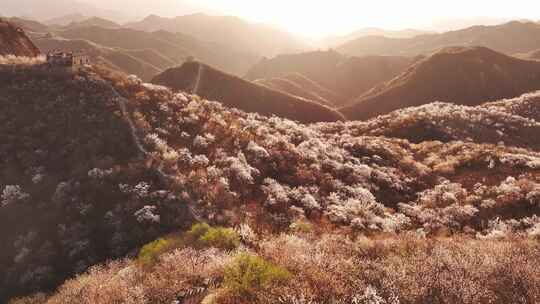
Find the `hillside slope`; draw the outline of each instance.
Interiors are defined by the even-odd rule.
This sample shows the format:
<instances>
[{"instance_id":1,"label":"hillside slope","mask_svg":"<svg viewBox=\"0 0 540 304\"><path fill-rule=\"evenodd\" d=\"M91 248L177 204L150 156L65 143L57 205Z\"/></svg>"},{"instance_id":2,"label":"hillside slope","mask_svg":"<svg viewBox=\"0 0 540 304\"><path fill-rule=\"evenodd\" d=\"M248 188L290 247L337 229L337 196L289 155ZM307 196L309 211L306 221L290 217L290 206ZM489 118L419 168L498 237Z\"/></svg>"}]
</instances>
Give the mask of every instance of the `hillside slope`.
<instances>
[{"instance_id":1,"label":"hillside slope","mask_svg":"<svg viewBox=\"0 0 540 304\"><path fill-rule=\"evenodd\" d=\"M0 17L0 55L14 55L19 56L34 57L39 55L39 51L26 35L23 30L8 22L3 20Z\"/></svg>"},{"instance_id":2,"label":"hillside slope","mask_svg":"<svg viewBox=\"0 0 540 304\"><path fill-rule=\"evenodd\" d=\"M169 215L161 216L160 227L138 223L134 214L148 204L152 198L137 197L119 186L136 187L140 190L153 192L167 188L157 169L146 163L147 157L136 136L124 101L110 83L93 73L86 71L75 74L50 73L38 66L20 66L16 72L5 66L0 66L0 181L1 194L0 211L1 242L6 245L0 255L0 301L7 295L54 287L67 277L105 259L123 256L136 247L179 225L189 225L190 212L180 204L172 208L163 206ZM180 199L168 197L169 202Z\"/></svg>"},{"instance_id":3,"label":"hillside slope","mask_svg":"<svg viewBox=\"0 0 540 304\"><path fill-rule=\"evenodd\" d=\"M152 264L142 264L145 256L94 267L90 272L66 282L51 298L40 296L48 303L167 303L196 300L188 296L212 296L226 303L280 303L286 293L295 301L306 295L321 304L344 299L351 303L359 298L392 301L397 298L407 303L426 303L451 297L461 303L514 303L525 297L533 302L540 297L538 289L519 286L538 286L539 270L531 265L539 260L537 240L540 223L540 154L527 145L520 148L483 142L481 137L464 140L410 142L402 139L357 134L344 123L299 124L286 119L250 114L190 95L100 70L53 76L38 67L5 67L0 70L0 186L2 190L0 213L0 242L5 245L0 254L0 291L3 295L55 287L63 278L109 258L121 258L131 251L135 255L141 244L159 236L163 238L145 247ZM166 232L183 230L195 220L218 226L239 227L235 230L219 230L218 241L231 236L233 249L220 249L221 244L190 247ZM447 113L461 117L474 130L488 122L472 109L457 106ZM529 127L495 112L486 118L499 119L497 130ZM244 278L245 269L257 269L247 291L235 289L235 278ZM490 106L511 109L513 104L538 108L534 98L527 102L507 100ZM268 274L275 279L262 286L256 280ZM162 252L155 244L174 244ZM480 285L484 289L480 296L474 293ZM245 258L245 247L254 257Z\"/></svg>"},{"instance_id":4,"label":"hillside slope","mask_svg":"<svg viewBox=\"0 0 540 304\"><path fill-rule=\"evenodd\" d=\"M353 57L349 58L331 50L284 55L280 55L271 59L264 59L250 69L246 76L247 79L253 80L277 77L281 78L290 73L299 73L340 95L340 99L335 104L343 104L361 95L373 87L391 79L401 73L413 62L413 58L377 56Z\"/></svg>"},{"instance_id":5,"label":"hillside slope","mask_svg":"<svg viewBox=\"0 0 540 304\"><path fill-rule=\"evenodd\" d=\"M520 53L526 53L540 48L540 24L531 22L524 22L514 21L505 24L490 26L475 26L460 30L452 31L439 34L430 34L404 39L398 39L379 36L373 36L365 37L350 41L337 48L337 50L346 54L354 56L374 55L414 56L422 54L427 55L441 48L452 46L484 46L509 55Z\"/></svg>"},{"instance_id":6,"label":"hillside slope","mask_svg":"<svg viewBox=\"0 0 540 304\"><path fill-rule=\"evenodd\" d=\"M540 151L540 140L537 135L540 130L540 110L537 104L540 100L540 92L526 94L517 98L499 101L473 107L439 102L394 111L388 114L379 116L366 121L351 121L344 124L328 124L318 126L322 132L354 134L356 136L381 136L404 139L416 143L435 141L445 142L460 141L482 143L497 145L502 144Z\"/></svg>"},{"instance_id":7,"label":"hillside slope","mask_svg":"<svg viewBox=\"0 0 540 304\"><path fill-rule=\"evenodd\" d=\"M265 115L274 115L299 121L305 123L343 120L342 115L330 108L309 100L294 96L262 86L222 72L200 62L186 62L181 67L170 69L155 77L151 82L178 90L187 91L200 96L206 99L218 101L229 107L233 107L248 112L253 112Z\"/></svg>"},{"instance_id":8,"label":"hillside slope","mask_svg":"<svg viewBox=\"0 0 540 304\"><path fill-rule=\"evenodd\" d=\"M367 119L399 109L411 106L417 106L436 101L451 102L462 105L476 105L487 101L518 96L524 93L540 89L540 63L533 61L525 61L504 55L483 47L467 48L458 47L444 49L417 63L401 75L361 97L352 104L342 108L342 113L350 119L356 120Z\"/></svg>"}]
</instances>

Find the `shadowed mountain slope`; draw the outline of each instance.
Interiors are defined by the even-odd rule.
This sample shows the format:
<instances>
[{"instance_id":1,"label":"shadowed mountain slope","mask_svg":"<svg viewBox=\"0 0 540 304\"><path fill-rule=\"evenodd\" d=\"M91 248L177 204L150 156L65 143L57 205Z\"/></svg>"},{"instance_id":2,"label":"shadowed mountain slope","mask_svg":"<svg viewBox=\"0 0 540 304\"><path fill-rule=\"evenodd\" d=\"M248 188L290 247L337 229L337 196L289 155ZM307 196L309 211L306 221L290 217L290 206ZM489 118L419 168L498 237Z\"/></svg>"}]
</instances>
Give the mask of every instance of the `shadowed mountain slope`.
<instances>
[{"instance_id":1,"label":"shadowed mountain slope","mask_svg":"<svg viewBox=\"0 0 540 304\"><path fill-rule=\"evenodd\" d=\"M356 102L341 109L342 113L351 120L367 119L399 109L411 106L417 106L436 101L442 101L465 105L476 105L491 100L514 97L540 88L540 62L526 61L504 55L483 47L467 48L457 47L444 49L417 63L404 73L392 80L360 97Z\"/></svg>"},{"instance_id":2,"label":"shadowed mountain slope","mask_svg":"<svg viewBox=\"0 0 540 304\"><path fill-rule=\"evenodd\" d=\"M12 24L0 18L0 55L14 55L19 56L34 57L40 54L39 50L31 41L26 35L23 29Z\"/></svg>"},{"instance_id":3,"label":"shadowed mountain slope","mask_svg":"<svg viewBox=\"0 0 540 304\"><path fill-rule=\"evenodd\" d=\"M181 67L170 69L155 77L152 82L178 90L187 91L200 96L206 99L218 101L229 107L234 107L247 112L254 112L265 115L274 115L287 118L305 123L325 121L335 121L344 118L337 111L312 101L297 97L256 84L222 72L200 62L186 62Z\"/></svg>"},{"instance_id":4,"label":"shadowed mountain slope","mask_svg":"<svg viewBox=\"0 0 540 304\"><path fill-rule=\"evenodd\" d=\"M143 152L134 138L133 128L128 121L125 103L110 84L95 74L87 71L76 73L51 73L39 66L19 66L16 71L0 64L0 188L0 229L10 233L0 233L0 240L5 246L0 255L0 301L5 300L5 295L55 287L69 275L82 271L99 261L121 256L166 231L166 227L139 226L134 213L149 203L135 198L127 192L120 191L119 184L136 185L144 180L152 191L166 187L156 171L145 164ZM179 204L168 212L172 218L161 217L161 222L176 226L190 220L188 211Z\"/></svg>"}]
</instances>

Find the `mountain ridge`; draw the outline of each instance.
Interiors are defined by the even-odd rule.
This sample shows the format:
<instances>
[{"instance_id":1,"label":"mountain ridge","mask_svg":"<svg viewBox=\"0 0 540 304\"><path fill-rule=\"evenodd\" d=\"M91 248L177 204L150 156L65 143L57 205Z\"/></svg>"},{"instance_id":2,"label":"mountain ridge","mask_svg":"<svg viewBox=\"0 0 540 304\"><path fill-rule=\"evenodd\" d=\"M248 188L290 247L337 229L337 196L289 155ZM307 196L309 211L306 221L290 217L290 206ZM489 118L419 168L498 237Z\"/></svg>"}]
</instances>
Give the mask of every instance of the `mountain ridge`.
<instances>
[{"instance_id":1,"label":"mountain ridge","mask_svg":"<svg viewBox=\"0 0 540 304\"><path fill-rule=\"evenodd\" d=\"M465 46L463 47L481 45L509 55L517 53L525 53L540 48L540 24L531 22L527 22L512 21L501 25L487 26L474 26L459 30L451 31L439 34L431 34L405 39L395 39L378 36L366 37L351 41L344 44L336 49L346 54L359 56L372 54L381 55L410 56L414 56L422 54L429 54L441 48L456 45ZM511 41L506 37L512 37Z\"/></svg>"},{"instance_id":2,"label":"mountain ridge","mask_svg":"<svg viewBox=\"0 0 540 304\"><path fill-rule=\"evenodd\" d=\"M308 47L291 34L266 25L249 23L237 17L231 16L214 16L201 13L170 18L166 18L155 15L148 16L141 21L129 23L124 25L125 27L152 32L160 30L165 30L171 32L178 32L197 37L204 37L204 39L225 45L228 45L240 50L264 56L272 56L279 53L301 50ZM257 36L257 40L252 38Z\"/></svg>"},{"instance_id":3,"label":"mountain ridge","mask_svg":"<svg viewBox=\"0 0 540 304\"><path fill-rule=\"evenodd\" d=\"M198 61L185 62L181 67L170 69L154 78L151 82L177 90L186 91L206 99L218 101L229 107L237 108L247 112L254 112L264 115L274 115L287 118L305 123L342 120L343 116L337 111L313 101L271 89L222 72Z\"/></svg>"},{"instance_id":4,"label":"mountain ridge","mask_svg":"<svg viewBox=\"0 0 540 304\"><path fill-rule=\"evenodd\" d=\"M253 80L276 77L282 77L291 73L300 73L324 87L329 89L339 95L336 105L342 105L359 96L373 87L396 76L407 68L415 59L406 57L379 56L348 57L333 50L317 51L292 54L283 54L270 59L264 58L250 69L246 75L246 79Z\"/></svg>"},{"instance_id":5,"label":"mountain ridge","mask_svg":"<svg viewBox=\"0 0 540 304\"><path fill-rule=\"evenodd\" d=\"M524 93L540 89L540 63L522 60L499 53L484 47L449 47L441 50L411 66L408 70L395 78L360 97L355 102L340 109L343 114L350 119L356 120L367 119L399 109L439 101L453 102L463 105L476 105L487 101L518 96Z\"/></svg>"}]
</instances>

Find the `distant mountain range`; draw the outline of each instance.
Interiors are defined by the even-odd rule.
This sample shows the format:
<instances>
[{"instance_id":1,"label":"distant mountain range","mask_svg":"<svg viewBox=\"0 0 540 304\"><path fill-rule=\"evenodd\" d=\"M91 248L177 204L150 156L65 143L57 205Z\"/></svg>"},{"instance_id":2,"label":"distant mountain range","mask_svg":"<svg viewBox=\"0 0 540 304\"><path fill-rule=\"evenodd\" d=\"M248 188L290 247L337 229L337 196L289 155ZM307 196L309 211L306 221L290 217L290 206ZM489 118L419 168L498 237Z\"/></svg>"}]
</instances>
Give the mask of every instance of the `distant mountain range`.
<instances>
[{"instance_id":1,"label":"distant mountain range","mask_svg":"<svg viewBox=\"0 0 540 304\"><path fill-rule=\"evenodd\" d=\"M188 58L195 57L230 73L242 75L259 59L257 55L205 40L198 39L181 33L175 33L163 31L147 32L121 27L117 24L106 19L93 17L63 26L58 25L50 26L34 21L18 18L10 18L9 20L27 31L32 40L44 53L55 49L72 50L81 50L88 54L94 63L101 63L118 70L131 74L135 74L148 81L154 76L168 68L182 64Z\"/></svg>"},{"instance_id":2,"label":"distant mountain range","mask_svg":"<svg viewBox=\"0 0 540 304\"><path fill-rule=\"evenodd\" d=\"M56 49L78 50L82 45L85 51L95 55L93 59L128 73L135 73L147 81L165 69L183 63L187 58L194 57L228 73L243 75L258 61L261 55L271 55L283 51L295 51L308 47L299 40L289 34L264 25L252 24L235 17L221 17L198 14L172 18L164 18L156 16L150 16L139 22L124 25L99 17L86 17L80 14L73 14L48 20L46 24L22 18L9 18L26 30L37 45L45 51ZM153 58L146 57L145 54L157 55L165 65L156 63ZM82 39L91 43L81 43Z\"/></svg>"},{"instance_id":3,"label":"distant mountain range","mask_svg":"<svg viewBox=\"0 0 540 304\"><path fill-rule=\"evenodd\" d=\"M280 78L291 73L299 73L334 92L338 97L334 104L345 104L350 100L359 96L371 88L396 76L406 69L414 60L413 58L401 57L379 56L347 57L335 51L318 51L294 54L280 55L271 59L264 59L250 69L245 78L252 80L275 78Z\"/></svg>"},{"instance_id":4,"label":"distant mountain range","mask_svg":"<svg viewBox=\"0 0 540 304\"><path fill-rule=\"evenodd\" d=\"M123 27L119 24L109 20L103 18L97 17L92 17L77 21L73 21L66 25L67 28L93 27L112 28L110 29L119 28Z\"/></svg>"},{"instance_id":5,"label":"distant mountain range","mask_svg":"<svg viewBox=\"0 0 540 304\"><path fill-rule=\"evenodd\" d=\"M540 88L540 62L522 60L499 53L484 47L455 47L444 49L418 62L396 78L374 89L360 97L352 104L340 109L345 116L352 120L362 120L370 118L396 110L412 106L417 106L437 101L451 102L456 104L473 106L491 100L514 97Z\"/></svg>"},{"instance_id":6,"label":"distant mountain range","mask_svg":"<svg viewBox=\"0 0 540 304\"><path fill-rule=\"evenodd\" d=\"M390 38L381 36L374 36L364 37L347 42L337 48L337 50L345 54L357 56L373 54L384 55L414 56L420 54L429 54L441 48L452 46L484 46L506 54L526 53L540 48L540 24L532 22L524 22L515 21L507 23L493 26L475 26L460 30L452 31L439 34L423 35L411 38L403 39Z\"/></svg>"},{"instance_id":7,"label":"distant mountain range","mask_svg":"<svg viewBox=\"0 0 540 304\"><path fill-rule=\"evenodd\" d=\"M337 47L341 45L350 41L364 37L371 36L380 36L390 38L410 38L421 35L434 33L427 31L413 29L395 30L387 30L379 28L364 28L346 35L340 36L331 36L327 37L321 41L322 45L332 48Z\"/></svg>"},{"instance_id":8,"label":"distant mountain range","mask_svg":"<svg viewBox=\"0 0 540 304\"><path fill-rule=\"evenodd\" d=\"M146 32L127 28L115 29L107 29L99 27L86 27L82 28L71 28L63 31L57 32L59 36L70 39L85 39L105 46L133 50L138 50L151 49L162 54L176 63L181 63L190 56L194 56L231 73L239 74L247 70L258 57L248 52L244 52L238 49L207 40L203 40L181 33L173 33L162 30L154 32Z\"/></svg>"},{"instance_id":9,"label":"distant mountain range","mask_svg":"<svg viewBox=\"0 0 540 304\"><path fill-rule=\"evenodd\" d=\"M140 21L126 24L124 27L151 32L163 30L175 33L181 33L201 38L201 39L218 43L247 52L267 56L273 56L282 53L301 51L307 49L308 45L298 38L288 33L266 25L249 23L237 17L229 16L212 16L200 13L172 18L166 18L154 15L151 15Z\"/></svg>"},{"instance_id":10,"label":"distant mountain range","mask_svg":"<svg viewBox=\"0 0 540 304\"><path fill-rule=\"evenodd\" d=\"M56 24L65 25L76 20L72 19L67 22L59 22L62 18L85 15L86 16L98 16L104 18L116 20L120 22L126 22L130 17L120 11L103 9L97 6L90 4L89 1L69 0L49 0L45 1L41 0L3 0L0 9L0 15L9 16L22 16L40 21L44 21L49 20Z\"/></svg>"},{"instance_id":11,"label":"distant mountain range","mask_svg":"<svg viewBox=\"0 0 540 304\"><path fill-rule=\"evenodd\" d=\"M206 99L219 101L226 106L240 109L247 112L253 112L269 116L274 115L306 123L326 121L336 121L345 119L340 113L330 108L316 102L265 87L222 72L198 61L184 63L181 67L170 69L155 77L152 82L156 84L167 86L176 90L185 91L198 95Z\"/></svg>"},{"instance_id":12,"label":"distant mountain range","mask_svg":"<svg viewBox=\"0 0 540 304\"><path fill-rule=\"evenodd\" d=\"M43 21L44 24L51 25L55 25L66 26L72 23L76 23L89 19L89 17L80 13L72 13L74 14L69 14L49 19Z\"/></svg>"}]
</instances>

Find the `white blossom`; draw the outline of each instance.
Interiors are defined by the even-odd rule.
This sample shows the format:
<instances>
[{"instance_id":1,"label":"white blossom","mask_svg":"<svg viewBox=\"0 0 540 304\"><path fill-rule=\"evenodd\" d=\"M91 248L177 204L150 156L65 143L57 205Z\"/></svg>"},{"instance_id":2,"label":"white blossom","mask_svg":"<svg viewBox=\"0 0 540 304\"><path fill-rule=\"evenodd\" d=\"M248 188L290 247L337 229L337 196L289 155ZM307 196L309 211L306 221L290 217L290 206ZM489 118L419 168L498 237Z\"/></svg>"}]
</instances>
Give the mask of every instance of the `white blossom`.
<instances>
[{"instance_id":1,"label":"white blossom","mask_svg":"<svg viewBox=\"0 0 540 304\"><path fill-rule=\"evenodd\" d=\"M138 222L143 223L159 223L160 221L160 215L156 215L155 212L157 211L157 207L155 206L144 206L143 208L135 212L135 218L136 216Z\"/></svg>"},{"instance_id":2,"label":"white blossom","mask_svg":"<svg viewBox=\"0 0 540 304\"><path fill-rule=\"evenodd\" d=\"M22 190L21 186L17 185L6 185L3 190L2 192L1 199L1 204L2 206L6 206L23 202L29 199L30 195L26 193Z\"/></svg>"}]
</instances>

